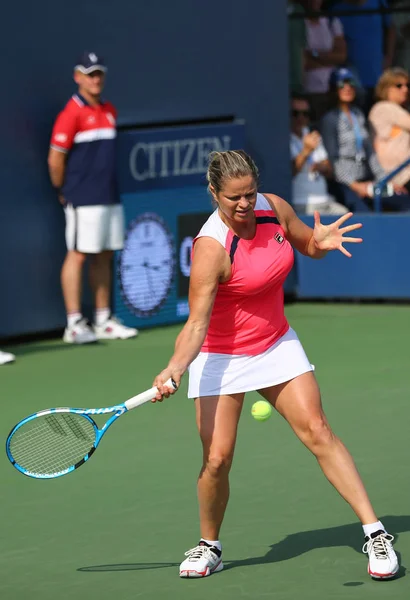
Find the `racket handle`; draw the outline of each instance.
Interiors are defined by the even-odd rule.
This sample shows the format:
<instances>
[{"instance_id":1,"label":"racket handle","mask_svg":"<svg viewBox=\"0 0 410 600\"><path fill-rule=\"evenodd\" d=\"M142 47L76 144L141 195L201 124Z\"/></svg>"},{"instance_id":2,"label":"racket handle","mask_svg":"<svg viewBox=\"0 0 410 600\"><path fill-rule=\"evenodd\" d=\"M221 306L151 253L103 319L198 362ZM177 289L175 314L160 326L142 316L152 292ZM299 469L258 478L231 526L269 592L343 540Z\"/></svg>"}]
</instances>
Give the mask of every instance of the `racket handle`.
<instances>
[{"instance_id":1,"label":"racket handle","mask_svg":"<svg viewBox=\"0 0 410 600\"><path fill-rule=\"evenodd\" d=\"M149 401L153 400L158 392L157 386L152 388L133 397L124 402L124 404L128 410L135 408ZM176 390L177 388L176 384L172 378L169 378L164 384L165 387Z\"/></svg>"}]
</instances>

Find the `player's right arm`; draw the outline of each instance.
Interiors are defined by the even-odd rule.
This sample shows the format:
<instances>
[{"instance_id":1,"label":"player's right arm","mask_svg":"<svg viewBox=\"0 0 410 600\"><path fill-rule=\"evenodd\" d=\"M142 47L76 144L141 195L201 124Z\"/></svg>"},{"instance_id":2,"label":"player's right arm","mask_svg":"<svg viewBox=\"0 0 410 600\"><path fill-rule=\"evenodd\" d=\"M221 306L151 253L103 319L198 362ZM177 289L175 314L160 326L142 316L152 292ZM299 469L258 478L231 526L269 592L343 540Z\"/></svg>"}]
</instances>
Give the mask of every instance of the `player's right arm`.
<instances>
[{"instance_id":1,"label":"player's right arm","mask_svg":"<svg viewBox=\"0 0 410 600\"><path fill-rule=\"evenodd\" d=\"M77 121L76 114L73 109L70 109L70 105L68 105L58 116L55 122L53 129L48 157L48 165L51 183L55 189L59 191L64 184L67 156L74 143L74 137L77 131Z\"/></svg>"},{"instance_id":2,"label":"player's right arm","mask_svg":"<svg viewBox=\"0 0 410 600\"><path fill-rule=\"evenodd\" d=\"M191 268L189 292L189 316L187 321L176 340L174 353L167 367L154 379L154 385L158 387L160 392L159 399L165 389L162 384L171 376L178 386L183 375L190 364L199 353L206 336L219 283L229 278L231 268L228 255L219 242L210 237L201 237L196 241Z\"/></svg>"}]
</instances>

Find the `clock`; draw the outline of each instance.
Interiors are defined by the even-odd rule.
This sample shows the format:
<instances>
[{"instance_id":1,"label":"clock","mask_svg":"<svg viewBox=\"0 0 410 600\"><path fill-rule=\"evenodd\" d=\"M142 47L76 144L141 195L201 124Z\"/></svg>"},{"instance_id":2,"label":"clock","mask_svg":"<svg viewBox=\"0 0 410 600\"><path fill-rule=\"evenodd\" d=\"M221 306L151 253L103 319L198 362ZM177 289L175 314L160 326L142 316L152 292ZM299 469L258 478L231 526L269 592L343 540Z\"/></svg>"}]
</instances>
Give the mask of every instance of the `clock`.
<instances>
[{"instance_id":1,"label":"clock","mask_svg":"<svg viewBox=\"0 0 410 600\"><path fill-rule=\"evenodd\" d=\"M147 212L142 214L130 223L126 235L118 266L121 295L125 303L131 312L140 317L148 317L158 312L165 302L170 292L174 278L175 262L175 249L172 235L163 219L156 213Z\"/></svg>"}]
</instances>

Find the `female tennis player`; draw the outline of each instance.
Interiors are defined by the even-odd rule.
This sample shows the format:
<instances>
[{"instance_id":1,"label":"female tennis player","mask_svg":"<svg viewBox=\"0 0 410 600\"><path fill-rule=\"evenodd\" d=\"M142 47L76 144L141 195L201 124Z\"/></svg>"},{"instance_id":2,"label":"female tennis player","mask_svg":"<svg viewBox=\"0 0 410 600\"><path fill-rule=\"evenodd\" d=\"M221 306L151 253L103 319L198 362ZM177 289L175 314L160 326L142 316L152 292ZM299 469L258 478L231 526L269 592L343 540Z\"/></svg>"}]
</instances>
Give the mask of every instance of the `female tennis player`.
<instances>
[{"instance_id":1,"label":"female tennis player","mask_svg":"<svg viewBox=\"0 0 410 600\"><path fill-rule=\"evenodd\" d=\"M251 157L242 151L212 152L207 175L209 189L217 207L194 240L189 296L190 315L176 341L174 354L166 368L153 380L159 391L157 401L172 394L163 384L172 376L178 386L185 371L189 368L189 397L195 399L197 424L203 448L203 462L198 481L201 538L198 545L188 551L180 567L180 577L204 577L223 569L221 545L219 535L229 496L229 474L234 452L238 424L246 392L256 390L286 419L298 437L314 455L327 478L350 505L362 523L365 537L363 551L369 554L368 572L374 578L385 579L394 577L400 567L392 545L393 540L377 517L349 452L331 429L322 408L319 388L310 363L296 334L287 322L284 312L283 284L293 264L293 247L303 254L315 259L323 258L329 250L337 250L350 257L344 243L361 243L361 238L345 236L360 228L361 224L344 225L353 213L344 215L328 226L321 224L319 213L315 213L313 230L301 221L288 203L278 196L257 193L258 170Z\"/></svg>"}]
</instances>

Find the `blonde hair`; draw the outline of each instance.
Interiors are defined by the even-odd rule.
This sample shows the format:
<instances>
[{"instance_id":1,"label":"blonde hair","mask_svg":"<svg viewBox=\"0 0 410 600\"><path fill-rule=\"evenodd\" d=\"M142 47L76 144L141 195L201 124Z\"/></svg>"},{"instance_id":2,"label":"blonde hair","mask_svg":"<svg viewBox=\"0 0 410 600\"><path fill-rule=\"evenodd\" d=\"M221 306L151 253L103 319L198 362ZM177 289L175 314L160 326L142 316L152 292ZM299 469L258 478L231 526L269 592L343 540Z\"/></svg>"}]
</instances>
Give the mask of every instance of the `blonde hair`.
<instances>
[{"instance_id":1,"label":"blonde hair","mask_svg":"<svg viewBox=\"0 0 410 600\"><path fill-rule=\"evenodd\" d=\"M375 95L378 100L387 100L388 94L388 89L397 83L399 79L406 79L407 83L409 80L409 73L404 69L400 67L395 67L386 70L383 72L378 81L375 90Z\"/></svg>"},{"instance_id":2,"label":"blonde hair","mask_svg":"<svg viewBox=\"0 0 410 600\"><path fill-rule=\"evenodd\" d=\"M217 195L221 190L225 181L231 179L250 176L254 179L256 184L258 183L259 174L257 166L251 157L244 150L231 150L222 152L216 151L209 154L209 162L207 174L208 190L211 186Z\"/></svg>"}]
</instances>

